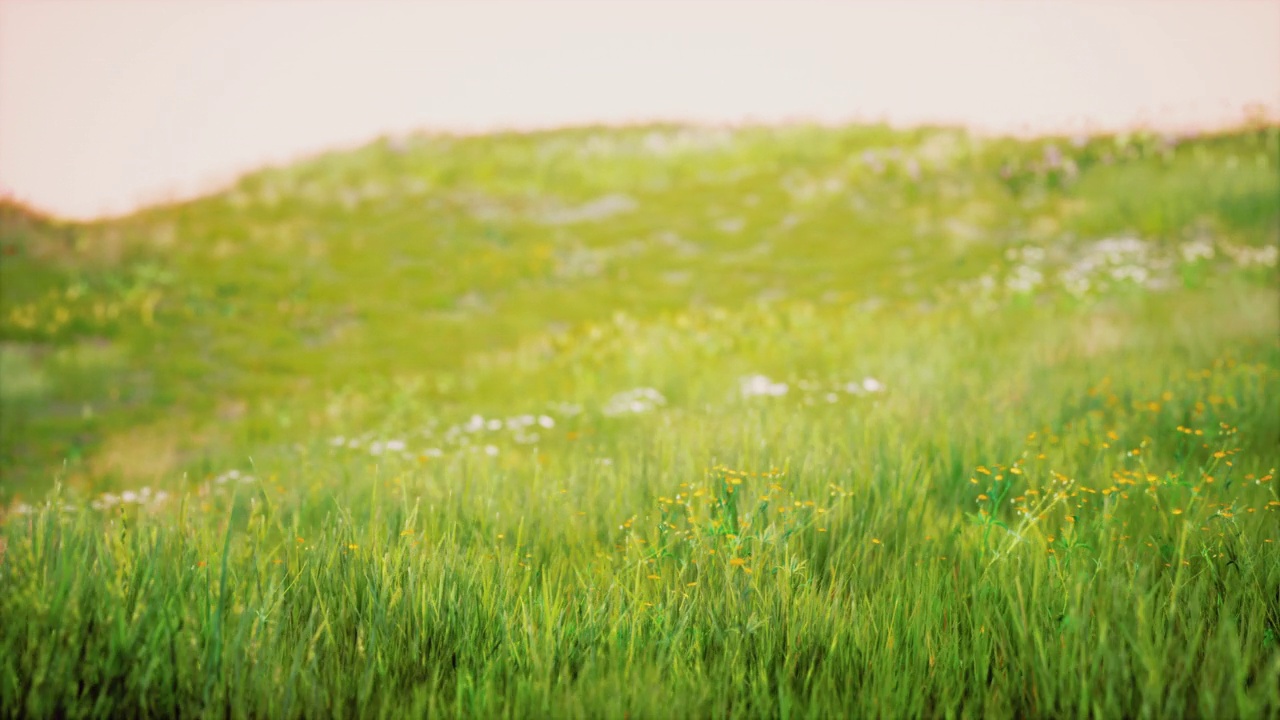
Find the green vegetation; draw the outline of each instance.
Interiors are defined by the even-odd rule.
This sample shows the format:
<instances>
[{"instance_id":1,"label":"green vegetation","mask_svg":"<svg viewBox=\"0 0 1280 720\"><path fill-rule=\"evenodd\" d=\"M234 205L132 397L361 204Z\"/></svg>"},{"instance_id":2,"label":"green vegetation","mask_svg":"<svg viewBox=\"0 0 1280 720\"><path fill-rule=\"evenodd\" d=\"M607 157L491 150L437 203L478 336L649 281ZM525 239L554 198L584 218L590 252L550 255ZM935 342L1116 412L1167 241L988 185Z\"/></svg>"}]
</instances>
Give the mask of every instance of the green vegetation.
<instances>
[{"instance_id":1,"label":"green vegetation","mask_svg":"<svg viewBox=\"0 0 1280 720\"><path fill-rule=\"evenodd\" d=\"M1280 128L1262 125L1216 136L983 139L950 129L707 129L661 126L477 137L409 136L254 174L219 195L92 224L58 223L11 204L0 207L0 705L10 716L412 717L427 713L488 717L1277 717L1280 707L1280 295L1276 275L1280 206Z\"/></svg>"}]
</instances>

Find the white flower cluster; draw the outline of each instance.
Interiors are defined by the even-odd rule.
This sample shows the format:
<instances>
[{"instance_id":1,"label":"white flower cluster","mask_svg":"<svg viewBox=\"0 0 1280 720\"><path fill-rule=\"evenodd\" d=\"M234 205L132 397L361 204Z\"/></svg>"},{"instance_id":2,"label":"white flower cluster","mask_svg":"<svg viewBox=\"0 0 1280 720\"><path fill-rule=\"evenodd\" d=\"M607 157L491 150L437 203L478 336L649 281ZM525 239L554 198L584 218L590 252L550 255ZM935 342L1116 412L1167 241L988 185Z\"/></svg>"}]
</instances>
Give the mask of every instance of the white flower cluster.
<instances>
[{"instance_id":1,"label":"white flower cluster","mask_svg":"<svg viewBox=\"0 0 1280 720\"><path fill-rule=\"evenodd\" d=\"M219 475L214 478L213 482L221 486L233 481L243 484L251 483L255 481L254 475L242 474L239 470L233 469Z\"/></svg>"},{"instance_id":2,"label":"white flower cluster","mask_svg":"<svg viewBox=\"0 0 1280 720\"><path fill-rule=\"evenodd\" d=\"M859 381L853 381L829 385L806 379L799 380L796 384L796 388L807 395L806 402L812 404L814 395L819 393L826 402L833 403L838 401L842 392L848 395L860 395L880 393L886 390L885 384L873 377L868 376ZM739 385L740 393L743 398L762 397L780 397L788 394L791 388L788 383L771 381L766 375L754 374L741 378Z\"/></svg>"},{"instance_id":3,"label":"white flower cluster","mask_svg":"<svg viewBox=\"0 0 1280 720\"><path fill-rule=\"evenodd\" d=\"M862 380L860 384L850 383L846 385L846 392L851 394L874 393L883 392L886 388L881 382L871 377L867 377Z\"/></svg>"},{"instance_id":4,"label":"white flower cluster","mask_svg":"<svg viewBox=\"0 0 1280 720\"><path fill-rule=\"evenodd\" d=\"M1150 257L1148 244L1135 237L1104 238L1086 246L1083 255L1061 272L1060 279L1063 286L1073 296L1082 297L1097 287L1105 288L1109 279L1117 281L1130 280L1141 285L1148 277Z\"/></svg>"},{"instance_id":5,"label":"white flower cluster","mask_svg":"<svg viewBox=\"0 0 1280 720\"><path fill-rule=\"evenodd\" d=\"M1044 275L1042 271L1028 265L1017 265L1005 280L1006 289L1015 294L1027 294L1033 292L1044 284Z\"/></svg>"},{"instance_id":6,"label":"white flower cluster","mask_svg":"<svg viewBox=\"0 0 1280 720\"><path fill-rule=\"evenodd\" d=\"M539 415L525 414L502 419L493 418L487 419L476 413L465 424L451 426L445 433L444 438L449 444L460 445L468 445L465 435L472 435L485 432L492 433L505 430L511 433L513 441L519 444L533 444L541 440L536 428L549 429L555 427L555 420L547 415Z\"/></svg>"},{"instance_id":7,"label":"white flower cluster","mask_svg":"<svg viewBox=\"0 0 1280 720\"><path fill-rule=\"evenodd\" d=\"M1231 258L1236 265L1244 268L1253 267L1276 267L1280 250L1274 245L1268 245L1261 247L1255 247L1235 245L1224 242L1220 243L1223 254Z\"/></svg>"},{"instance_id":8,"label":"white flower cluster","mask_svg":"<svg viewBox=\"0 0 1280 720\"><path fill-rule=\"evenodd\" d=\"M1175 271L1178 265L1191 266L1227 257L1238 268L1275 267L1280 256L1280 249L1273 245L1258 247L1236 245L1220 240L1198 239L1173 247L1131 236L1107 237L1078 247L1059 246L1050 250L1034 246L1011 248L1005 252L1005 259L1010 265L1002 270L999 266L973 280L957 283L953 287L976 311L991 311L1010 295L1030 294L1056 284L1073 297L1082 298L1116 287L1135 287L1150 291L1165 290L1176 281Z\"/></svg>"},{"instance_id":9,"label":"white flower cluster","mask_svg":"<svg viewBox=\"0 0 1280 720\"><path fill-rule=\"evenodd\" d=\"M1078 298L1083 297L1093 290L1105 290L1113 284L1131 284L1150 290L1166 289L1172 282L1173 259L1157 245L1132 236L1100 239L1084 246L1082 254L1059 274L1060 283L1067 292Z\"/></svg>"},{"instance_id":10,"label":"white flower cluster","mask_svg":"<svg viewBox=\"0 0 1280 720\"><path fill-rule=\"evenodd\" d=\"M757 374L742 378L740 382L741 395L744 397L767 396L777 397L787 394L789 388L787 383L772 382L767 376Z\"/></svg>"},{"instance_id":11,"label":"white flower cluster","mask_svg":"<svg viewBox=\"0 0 1280 720\"><path fill-rule=\"evenodd\" d=\"M606 416L615 417L625 415L646 413L666 404L666 400L655 388L641 387L615 394L603 406L602 411Z\"/></svg>"},{"instance_id":12,"label":"white flower cluster","mask_svg":"<svg viewBox=\"0 0 1280 720\"><path fill-rule=\"evenodd\" d=\"M388 438L377 433L367 433L351 437L340 435L330 438L327 443L334 448L364 451L373 456L398 457L406 460L444 457L444 448L479 451L491 456L499 454L499 446L494 442L498 433L509 433L511 442L526 445L535 444L541 440L540 432L554 428L557 422L550 414L526 414L503 418L487 418L479 414L473 414L465 421L451 425L441 433L436 432L437 423L433 420L418 434L432 445L424 448L412 448L411 442L399 437ZM551 403L557 414L568 416L581 413L582 407L571 403Z\"/></svg>"},{"instance_id":13,"label":"white flower cluster","mask_svg":"<svg viewBox=\"0 0 1280 720\"><path fill-rule=\"evenodd\" d=\"M1195 263L1201 260L1212 260L1215 256L1215 251L1212 243L1205 240L1197 240L1191 242L1185 243L1181 246L1180 251L1183 261L1189 264Z\"/></svg>"},{"instance_id":14,"label":"white flower cluster","mask_svg":"<svg viewBox=\"0 0 1280 720\"><path fill-rule=\"evenodd\" d=\"M89 503L94 510L104 511L119 505L155 506L164 502L169 498L169 494L164 491L154 491L149 487L142 487L139 491L126 490L117 495L112 493L103 493Z\"/></svg>"},{"instance_id":15,"label":"white flower cluster","mask_svg":"<svg viewBox=\"0 0 1280 720\"><path fill-rule=\"evenodd\" d=\"M1014 295L1033 293L1042 287L1045 281L1044 266L1046 255L1044 249L1036 246L1026 246L1019 248L1010 248L1005 252L1006 259L1016 264L1004 280L1005 288Z\"/></svg>"},{"instance_id":16,"label":"white flower cluster","mask_svg":"<svg viewBox=\"0 0 1280 720\"><path fill-rule=\"evenodd\" d=\"M165 503L170 497L169 493L162 490L156 491L149 487L143 487L137 490L126 490L118 493L104 492L89 501L88 507L97 511L105 511L117 507L134 507L142 509L152 509ZM64 513L73 513L81 510L81 506L74 503L65 501L56 506L49 500L42 505L33 505L26 503L18 503L9 508L10 513L20 516L30 515L41 509L56 509Z\"/></svg>"},{"instance_id":17,"label":"white flower cluster","mask_svg":"<svg viewBox=\"0 0 1280 720\"><path fill-rule=\"evenodd\" d=\"M21 516L31 515L40 508L26 503L17 503L10 508L10 513ZM73 504L65 503L59 508L62 512L67 513L76 512L79 508ZM44 507L49 508L53 507L52 503L45 502Z\"/></svg>"}]
</instances>

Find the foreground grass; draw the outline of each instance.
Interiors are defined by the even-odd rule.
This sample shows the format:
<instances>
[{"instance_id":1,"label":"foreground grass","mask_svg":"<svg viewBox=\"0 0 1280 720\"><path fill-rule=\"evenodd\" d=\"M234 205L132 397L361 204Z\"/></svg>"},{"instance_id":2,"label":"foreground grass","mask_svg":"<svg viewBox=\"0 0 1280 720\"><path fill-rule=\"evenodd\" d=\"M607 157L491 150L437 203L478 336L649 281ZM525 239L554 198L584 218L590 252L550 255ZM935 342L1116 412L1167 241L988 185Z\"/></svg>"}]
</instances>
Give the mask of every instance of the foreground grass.
<instances>
[{"instance_id":1,"label":"foreground grass","mask_svg":"<svg viewBox=\"0 0 1280 720\"><path fill-rule=\"evenodd\" d=\"M396 151L384 145L249 179L234 193L96 228L9 224L18 263L4 262L7 402L5 490L12 496L0 548L0 707L17 716L400 716L430 712L486 717L939 716L1271 717L1280 712L1280 501L1274 478L1280 459L1280 299L1274 279L1277 131L1266 129L1172 145L1157 138L1095 139L1056 158L1066 143L967 145L953 135L859 130L714 138L665 131L683 155L652 158L639 130L488 139ZM368 189L415 179L459 207L413 205L417 193ZM414 249L416 218L435 224L429 247ZM101 257L111 232L145 239ZM235 250L235 236L259 238L254 258ZM39 453L58 449L65 460L53 471ZM571 210L537 194L579 197ZM591 201L624 187L630 200ZM174 446L163 423L191 439ZM154 245L171 231L191 242Z\"/></svg>"}]
</instances>

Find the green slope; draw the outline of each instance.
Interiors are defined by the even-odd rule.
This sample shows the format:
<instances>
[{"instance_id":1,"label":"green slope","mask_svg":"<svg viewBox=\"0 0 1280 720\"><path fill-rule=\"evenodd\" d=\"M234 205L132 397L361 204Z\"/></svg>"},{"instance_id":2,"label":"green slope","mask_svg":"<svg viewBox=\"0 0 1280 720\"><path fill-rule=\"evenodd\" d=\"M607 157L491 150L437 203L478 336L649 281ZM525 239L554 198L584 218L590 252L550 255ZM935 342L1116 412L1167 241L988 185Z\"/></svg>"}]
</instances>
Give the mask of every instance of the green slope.
<instances>
[{"instance_id":1,"label":"green slope","mask_svg":"<svg viewBox=\"0 0 1280 720\"><path fill-rule=\"evenodd\" d=\"M1005 251L1032 243L1065 254L1099 238L1128 233L1164 249L1200 236L1253 247L1273 242L1278 219L1275 128L1181 141L1149 136L1022 142L976 139L954 130L891 131L883 128L696 129L660 126L617 130L593 129L473 138L413 136L250 175L220 195L95 225L31 223L11 209L3 217L3 311L0 316L6 378L3 493L46 486L65 457L77 464L119 430L154 423L181 429L174 456L189 461L224 443L237 422L250 422L277 405L312 399L368 377L419 376L438 384L465 373L470 359L543 332L575 329L622 311L641 319L684 309L805 300L838 307L870 300L950 303L958 285L1006 264Z\"/></svg>"}]
</instances>

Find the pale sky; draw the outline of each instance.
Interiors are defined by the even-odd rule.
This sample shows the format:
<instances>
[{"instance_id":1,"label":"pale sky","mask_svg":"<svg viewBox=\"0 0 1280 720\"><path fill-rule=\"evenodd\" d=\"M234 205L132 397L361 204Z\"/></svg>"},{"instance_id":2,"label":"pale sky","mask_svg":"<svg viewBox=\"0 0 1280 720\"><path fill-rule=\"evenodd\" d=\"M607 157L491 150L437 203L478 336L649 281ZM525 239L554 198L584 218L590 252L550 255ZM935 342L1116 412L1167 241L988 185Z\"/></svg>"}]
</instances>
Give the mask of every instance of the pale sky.
<instances>
[{"instance_id":1,"label":"pale sky","mask_svg":"<svg viewBox=\"0 0 1280 720\"><path fill-rule=\"evenodd\" d=\"M0 0L0 191L59 215L81 218L124 212L149 202L210 191L253 168L410 129L477 130L662 119L709 123L886 120L899 124L954 121L985 131L1070 130L1146 125L1175 129L1235 122L1248 102L1280 109L1280 2L1085 0L1066 2L991 0L842 2L625 1L572 2L471 0L466 2L243 0Z\"/></svg>"}]
</instances>

